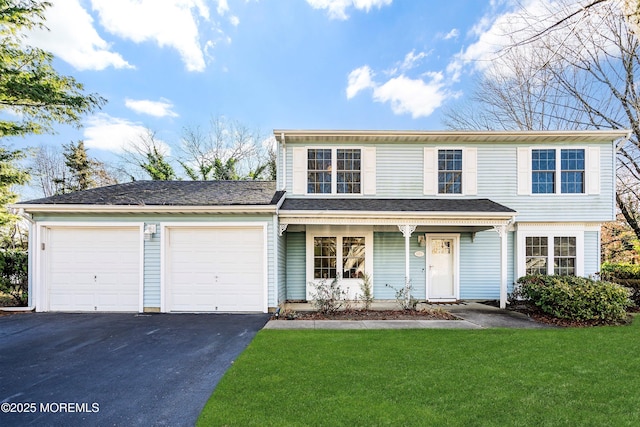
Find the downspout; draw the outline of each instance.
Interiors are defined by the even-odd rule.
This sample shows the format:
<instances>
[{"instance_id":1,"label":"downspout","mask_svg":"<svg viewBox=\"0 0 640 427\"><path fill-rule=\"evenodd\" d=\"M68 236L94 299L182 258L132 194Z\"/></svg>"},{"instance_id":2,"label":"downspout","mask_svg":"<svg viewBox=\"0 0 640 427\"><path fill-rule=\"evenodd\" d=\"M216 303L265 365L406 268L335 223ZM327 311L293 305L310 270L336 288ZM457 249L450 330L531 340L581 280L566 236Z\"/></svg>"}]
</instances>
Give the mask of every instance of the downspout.
<instances>
[{"instance_id":1,"label":"downspout","mask_svg":"<svg viewBox=\"0 0 640 427\"><path fill-rule=\"evenodd\" d=\"M34 240L33 232L35 228L35 222L29 215L25 213L23 209L19 209L18 214L29 223L28 246L28 306L24 307L0 307L0 311L11 312L26 312L35 310L35 305L33 295L33 260L32 251Z\"/></svg>"}]
</instances>

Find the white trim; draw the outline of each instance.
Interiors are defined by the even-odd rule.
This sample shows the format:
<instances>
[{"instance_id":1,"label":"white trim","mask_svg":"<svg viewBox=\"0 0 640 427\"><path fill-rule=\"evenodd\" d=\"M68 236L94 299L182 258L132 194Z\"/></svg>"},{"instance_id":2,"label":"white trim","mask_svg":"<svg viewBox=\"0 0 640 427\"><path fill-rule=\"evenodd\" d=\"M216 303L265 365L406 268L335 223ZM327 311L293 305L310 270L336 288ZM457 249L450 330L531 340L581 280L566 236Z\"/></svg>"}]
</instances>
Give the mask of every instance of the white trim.
<instances>
[{"instance_id":1,"label":"white trim","mask_svg":"<svg viewBox=\"0 0 640 427\"><path fill-rule=\"evenodd\" d=\"M478 172L477 161L478 151L477 147L459 146L434 146L432 147L424 147L423 158L423 194L431 196L454 197L477 195L477 182ZM462 152L461 189L461 193L439 193L439 164L438 159L440 150L458 150Z\"/></svg>"},{"instance_id":2,"label":"white trim","mask_svg":"<svg viewBox=\"0 0 640 427\"><path fill-rule=\"evenodd\" d=\"M351 226L347 227L333 226L308 226L306 230L305 250L306 256L306 273L305 294L307 300L311 300L310 289L309 284L321 281L314 278L314 237L336 237L336 271L341 273L342 257L342 246L341 242L343 237L365 237L365 270L373 279L373 228L365 226ZM362 279L340 279L340 284L349 283L359 284Z\"/></svg>"},{"instance_id":3,"label":"white trim","mask_svg":"<svg viewBox=\"0 0 640 427\"><path fill-rule=\"evenodd\" d=\"M227 222L222 223L200 222L160 222L161 236L161 257L160 261L161 293L161 312L170 312L171 308L167 301L169 293L169 286L167 283L166 273L167 265L166 258L167 239L169 236L167 229L176 228L200 228L204 229L227 228L262 228L263 232L263 263L264 267L263 278L263 312L268 313L269 270L268 257L268 221Z\"/></svg>"},{"instance_id":4,"label":"white trim","mask_svg":"<svg viewBox=\"0 0 640 427\"><path fill-rule=\"evenodd\" d=\"M35 279L34 288L34 292L36 292L36 303L37 311L50 311L49 279L46 275L49 260L47 255L52 252L43 253L43 243L46 251L48 250L47 246L51 229L94 228L120 228L133 229L137 228L139 231L139 281L138 285L139 295L138 299L139 303L138 312L143 312L144 308L143 304L144 292L144 222L91 222L87 221L75 222L53 221L40 221L35 224L34 229L37 229L36 246L29 249L35 251L34 256L35 267L34 272Z\"/></svg>"},{"instance_id":5,"label":"white trim","mask_svg":"<svg viewBox=\"0 0 640 427\"><path fill-rule=\"evenodd\" d=\"M581 227L577 224L566 224L574 227L560 227L558 223L555 227L528 227L522 228L519 223L516 233L517 259L516 279L526 275L526 237L547 237L548 241L547 270L548 274L554 274L554 269L553 263L554 259L554 237L576 237L576 255L575 272L576 276L584 276L585 253L584 242L584 234L585 228Z\"/></svg>"},{"instance_id":6,"label":"white trim","mask_svg":"<svg viewBox=\"0 0 640 427\"><path fill-rule=\"evenodd\" d=\"M274 204L264 205L251 205L243 206L239 205L221 206L181 206L173 205L169 206L165 205L104 205L60 204L16 204L9 206L18 209L22 209L26 212L77 213L154 213L180 213L184 214L189 213L275 213L277 208Z\"/></svg>"},{"instance_id":7,"label":"white trim","mask_svg":"<svg viewBox=\"0 0 640 427\"><path fill-rule=\"evenodd\" d=\"M425 262L425 267L426 275L425 279L426 285L425 294L428 301L443 302L456 301L460 299L460 233L454 233L442 234L434 233L428 233L424 235L426 239ZM453 253L453 279L454 293L453 298L431 298L430 293L430 273L431 251L430 245L432 239L453 239L454 248Z\"/></svg>"},{"instance_id":8,"label":"white trim","mask_svg":"<svg viewBox=\"0 0 640 427\"><path fill-rule=\"evenodd\" d=\"M304 166L303 170L299 170L299 165L296 165L294 160L293 175L293 194L300 194L315 197L337 196L342 197L356 197L371 193L365 193L365 175L369 175L365 172L364 155L365 149L375 149L375 147L341 145L337 146L333 145L329 146L325 145L309 145L302 147L293 147L293 154L298 150L298 157L301 151L304 151ZM360 150L360 193L337 193L337 150L345 149ZM308 176L308 150L331 150L331 193L309 193ZM304 192L300 187L300 180L303 174ZM375 182L372 189L375 191Z\"/></svg>"},{"instance_id":9,"label":"white trim","mask_svg":"<svg viewBox=\"0 0 640 427\"><path fill-rule=\"evenodd\" d=\"M528 188L526 192L521 187L520 176L522 172L520 169L522 166L520 158L522 147L518 148L518 195L530 195L534 197L553 196L573 197L589 195L591 194L596 195L600 194L600 181L601 171L599 158L600 154L599 147L590 147L582 145L571 146L563 145L536 145L524 148L524 150L528 150L528 161L527 165L528 183ZM554 193L533 193L532 178L532 150L554 150L556 168L554 172L555 176L554 189ZM584 150L583 192L579 193L562 193L562 173L561 154L562 150ZM591 149L597 150L597 162L589 160L591 156L596 156L595 151L590 153Z\"/></svg>"},{"instance_id":10,"label":"white trim","mask_svg":"<svg viewBox=\"0 0 640 427\"><path fill-rule=\"evenodd\" d=\"M425 217L415 213L406 213L409 215L396 215L403 214L398 212L385 215L356 215L362 212L354 212L353 216L348 216L348 213L341 211L339 215L331 216L324 216L322 212L314 213L310 211L305 211L304 214L298 215L294 213L285 215L280 214L280 223L290 225L296 224L311 225L385 225L412 224L420 226L474 226L491 227L497 225L501 225L512 220L515 213L508 216L489 216L486 218L460 218L461 213L451 213L452 217L447 218L446 215L442 218L434 217Z\"/></svg>"}]
</instances>

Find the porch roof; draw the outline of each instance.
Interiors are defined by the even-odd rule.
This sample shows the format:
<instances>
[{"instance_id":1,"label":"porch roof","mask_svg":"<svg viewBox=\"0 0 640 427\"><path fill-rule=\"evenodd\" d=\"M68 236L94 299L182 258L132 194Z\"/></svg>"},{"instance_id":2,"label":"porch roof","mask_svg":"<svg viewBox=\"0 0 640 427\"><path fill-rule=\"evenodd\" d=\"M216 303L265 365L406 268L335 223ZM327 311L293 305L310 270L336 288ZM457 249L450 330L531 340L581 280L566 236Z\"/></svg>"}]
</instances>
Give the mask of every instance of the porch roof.
<instances>
[{"instance_id":1,"label":"porch roof","mask_svg":"<svg viewBox=\"0 0 640 427\"><path fill-rule=\"evenodd\" d=\"M279 215L282 223L295 224L345 223L356 224L397 224L402 223L425 224L477 225L481 223L487 225L496 225L513 219L518 212L512 209L488 199L456 199L450 198L426 199L393 199L371 198L287 198L279 210Z\"/></svg>"}]
</instances>

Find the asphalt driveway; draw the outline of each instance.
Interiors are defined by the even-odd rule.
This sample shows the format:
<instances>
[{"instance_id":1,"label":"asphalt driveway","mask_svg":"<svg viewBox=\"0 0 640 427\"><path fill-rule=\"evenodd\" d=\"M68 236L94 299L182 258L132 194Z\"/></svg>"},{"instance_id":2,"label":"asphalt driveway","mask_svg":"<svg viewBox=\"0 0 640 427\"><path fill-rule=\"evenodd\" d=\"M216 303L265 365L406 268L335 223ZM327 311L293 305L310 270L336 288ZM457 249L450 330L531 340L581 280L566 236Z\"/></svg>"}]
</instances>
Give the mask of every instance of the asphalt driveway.
<instances>
[{"instance_id":1,"label":"asphalt driveway","mask_svg":"<svg viewBox=\"0 0 640 427\"><path fill-rule=\"evenodd\" d=\"M268 320L267 314L159 314L147 315L125 314L89 314L28 313L0 316L0 425L127 425L193 425L207 400L223 374Z\"/></svg>"}]
</instances>

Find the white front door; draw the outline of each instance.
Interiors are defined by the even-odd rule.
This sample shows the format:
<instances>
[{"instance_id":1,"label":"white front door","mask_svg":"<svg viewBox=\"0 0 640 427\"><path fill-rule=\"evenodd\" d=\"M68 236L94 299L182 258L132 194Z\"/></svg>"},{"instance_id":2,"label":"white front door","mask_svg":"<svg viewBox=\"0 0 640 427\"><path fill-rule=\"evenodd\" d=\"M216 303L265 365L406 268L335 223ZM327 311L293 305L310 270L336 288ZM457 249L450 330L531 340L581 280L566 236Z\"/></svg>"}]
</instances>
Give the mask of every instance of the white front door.
<instances>
[{"instance_id":1,"label":"white front door","mask_svg":"<svg viewBox=\"0 0 640 427\"><path fill-rule=\"evenodd\" d=\"M427 280L427 295L429 300L451 301L457 299L457 247L459 239L458 235L427 235L427 269L428 273Z\"/></svg>"}]
</instances>

